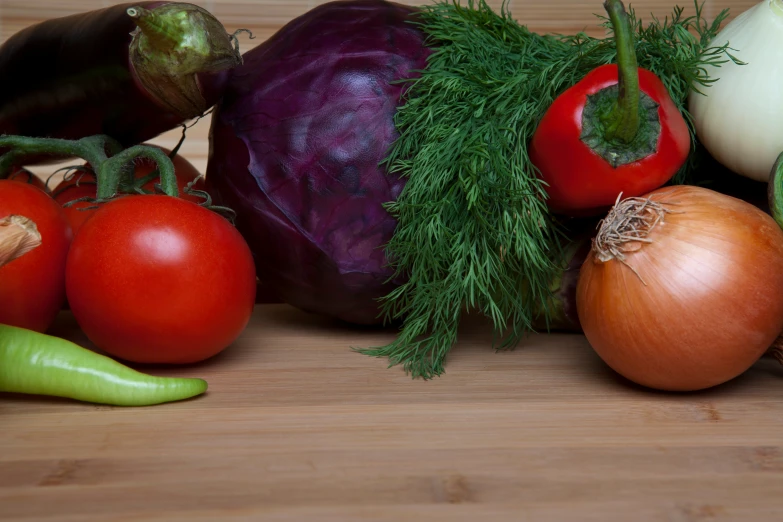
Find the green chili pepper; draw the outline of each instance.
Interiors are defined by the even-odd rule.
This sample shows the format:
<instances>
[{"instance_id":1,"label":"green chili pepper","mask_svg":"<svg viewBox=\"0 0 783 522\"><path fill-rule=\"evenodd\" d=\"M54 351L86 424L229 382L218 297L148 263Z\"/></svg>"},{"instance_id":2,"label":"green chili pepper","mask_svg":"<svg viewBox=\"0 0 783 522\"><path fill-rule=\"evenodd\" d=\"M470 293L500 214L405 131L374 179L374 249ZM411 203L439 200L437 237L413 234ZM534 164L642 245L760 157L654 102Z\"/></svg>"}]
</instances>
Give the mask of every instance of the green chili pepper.
<instances>
[{"instance_id":1,"label":"green chili pepper","mask_svg":"<svg viewBox=\"0 0 783 522\"><path fill-rule=\"evenodd\" d=\"M783 152L781 152L773 165L768 183L768 201L771 214L781 228L783 228Z\"/></svg>"},{"instance_id":2,"label":"green chili pepper","mask_svg":"<svg viewBox=\"0 0 783 522\"><path fill-rule=\"evenodd\" d=\"M124 406L145 406L186 399L202 394L207 390L207 383L204 379L159 377L143 374L116 361L61 338L7 325L0 325L0 391L63 397L86 402Z\"/></svg>"}]
</instances>

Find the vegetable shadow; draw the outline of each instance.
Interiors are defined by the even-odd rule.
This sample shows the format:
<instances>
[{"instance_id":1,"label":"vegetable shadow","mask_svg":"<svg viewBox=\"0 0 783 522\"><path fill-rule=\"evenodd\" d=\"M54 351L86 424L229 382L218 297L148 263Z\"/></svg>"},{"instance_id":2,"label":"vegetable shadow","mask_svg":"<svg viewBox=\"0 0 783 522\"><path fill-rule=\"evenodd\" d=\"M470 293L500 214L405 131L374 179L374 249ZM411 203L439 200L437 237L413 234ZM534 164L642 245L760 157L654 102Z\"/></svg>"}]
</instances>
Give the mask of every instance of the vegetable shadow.
<instances>
[{"instance_id":1,"label":"vegetable shadow","mask_svg":"<svg viewBox=\"0 0 783 522\"><path fill-rule=\"evenodd\" d=\"M370 325L352 323L336 318L299 309L288 304L266 304L260 311L264 316L264 322L272 322L278 327L293 328L298 331L311 332L326 332L343 334L370 333L391 333L397 331L402 321L387 322L384 324L380 318L379 323ZM255 313L259 313L259 305L257 305Z\"/></svg>"},{"instance_id":2,"label":"vegetable shadow","mask_svg":"<svg viewBox=\"0 0 783 522\"><path fill-rule=\"evenodd\" d=\"M156 363L140 363L126 360L120 357L107 353L92 343L79 326L72 313L65 308L59 315L54 323L46 333L53 336L62 337L96 353L109 357L126 366L140 372L152 374L158 376L176 376L185 376L182 372L188 373L192 370L201 370L215 364L222 364L226 359L235 355L231 349L237 340L222 351L212 357L199 362L170 364ZM197 396L190 399L185 399L176 402L185 402L199 398ZM207 391L204 395L210 393Z\"/></svg>"},{"instance_id":3,"label":"vegetable shadow","mask_svg":"<svg viewBox=\"0 0 783 522\"><path fill-rule=\"evenodd\" d=\"M636 394L649 396L679 398L692 398L696 399L715 398L733 396L746 392L759 385L762 380L769 383L770 379L783 379L783 367L773 359L764 357L739 376L722 384L704 390L686 391L671 391L659 390L641 385L630 380L615 371L607 365L596 355L590 362L591 370L597 378L613 386Z\"/></svg>"}]
</instances>

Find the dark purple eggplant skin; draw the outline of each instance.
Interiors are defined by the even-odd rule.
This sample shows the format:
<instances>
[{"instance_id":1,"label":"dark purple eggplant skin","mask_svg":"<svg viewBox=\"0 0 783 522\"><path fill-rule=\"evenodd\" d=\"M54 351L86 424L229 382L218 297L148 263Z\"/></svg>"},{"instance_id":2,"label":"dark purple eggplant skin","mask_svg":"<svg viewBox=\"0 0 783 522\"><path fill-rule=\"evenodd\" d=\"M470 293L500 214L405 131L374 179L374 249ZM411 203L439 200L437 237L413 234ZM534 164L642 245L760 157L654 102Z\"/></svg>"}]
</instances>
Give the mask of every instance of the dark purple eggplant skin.
<instances>
[{"instance_id":1,"label":"dark purple eggplant skin","mask_svg":"<svg viewBox=\"0 0 783 522\"><path fill-rule=\"evenodd\" d=\"M581 325L578 314L576 292L582 267L592 247L591 238L584 236L574 240L570 246L571 256L561 275L559 288L553 293L561 308L560 320L550 325L550 330L557 331L581 332Z\"/></svg>"},{"instance_id":2,"label":"dark purple eggplant skin","mask_svg":"<svg viewBox=\"0 0 783 522\"><path fill-rule=\"evenodd\" d=\"M398 135L393 119L406 86L393 83L414 76L425 67L430 50L425 46L423 33L412 23L416 12L415 8L379 0L348 0L322 4L289 23L269 39L243 55L244 63L231 72L222 101L217 105L212 118L206 188L218 204L232 208L237 213L235 224L253 250L259 281L283 301L298 308L354 324L371 325L383 323L378 300L396 287L383 248L395 231L396 221L382 206L399 197L405 181L380 165Z\"/></svg>"},{"instance_id":3,"label":"dark purple eggplant skin","mask_svg":"<svg viewBox=\"0 0 783 522\"><path fill-rule=\"evenodd\" d=\"M99 134L108 134L125 146L138 144L176 127L183 122L183 118L157 104L135 79L129 63L129 45L136 25L126 12L127 7L138 6L150 9L168 2L157 1L120 4L105 8L44 21L24 29L11 36L0 48L0 134L73 139ZM226 74L216 74L207 76L205 89L213 98L210 105L217 101Z\"/></svg>"}]
</instances>

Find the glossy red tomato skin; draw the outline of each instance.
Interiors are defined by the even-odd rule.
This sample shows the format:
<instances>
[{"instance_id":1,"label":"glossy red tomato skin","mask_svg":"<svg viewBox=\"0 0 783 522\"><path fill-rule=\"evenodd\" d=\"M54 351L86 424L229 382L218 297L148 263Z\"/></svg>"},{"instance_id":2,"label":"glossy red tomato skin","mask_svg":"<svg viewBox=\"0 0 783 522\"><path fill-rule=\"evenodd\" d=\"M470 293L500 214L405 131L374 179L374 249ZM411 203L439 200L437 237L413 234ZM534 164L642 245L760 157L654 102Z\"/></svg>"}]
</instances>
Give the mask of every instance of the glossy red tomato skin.
<instances>
[{"instance_id":1,"label":"glossy red tomato skin","mask_svg":"<svg viewBox=\"0 0 783 522\"><path fill-rule=\"evenodd\" d=\"M13 214L22 215L34 221L41 236L41 245L0 268L0 323L42 332L47 332L65 302L65 264L72 237L72 231L61 207L43 190L27 182L11 180L0 180L0 218Z\"/></svg>"},{"instance_id":2,"label":"glossy red tomato skin","mask_svg":"<svg viewBox=\"0 0 783 522\"><path fill-rule=\"evenodd\" d=\"M75 172L73 174L59 183L52 191L54 197L63 207L75 234L77 234L82 225L95 211L101 205L85 201L79 201L66 206L65 204L84 197L95 198L97 187L95 177L89 173ZM175 171L180 198L197 203L202 202L202 198L184 193L185 187L191 182L199 178L191 187L196 190L204 190L204 179L194 165L183 156L177 153L172 161ZM154 162L145 158L141 158L135 162L135 175L137 179L145 177L153 171L156 166ZM146 190L153 191L155 183L160 180L154 180L143 185ZM147 146L154 146L160 149L168 155L171 151L163 147L147 144L143 144Z\"/></svg>"},{"instance_id":3,"label":"glossy red tomato skin","mask_svg":"<svg viewBox=\"0 0 783 522\"><path fill-rule=\"evenodd\" d=\"M105 204L86 221L73 241L66 268L67 297L76 320L87 336L96 346L119 359L141 363L181 364L202 361L224 350L240 335L249 321L254 306L256 287L255 267L251 252L242 237L226 219L194 203L164 195L141 195L122 197Z\"/></svg>"},{"instance_id":4,"label":"glossy red tomato skin","mask_svg":"<svg viewBox=\"0 0 783 522\"><path fill-rule=\"evenodd\" d=\"M85 174L81 177L77 176L71 179L63 181L54 188L53 192L53 196L56 201L63 206L64 212L74 233L77 234L82 225L95 211L95 204L85 201L78 201L67 206L64 204L85 197L96 198L96 187L93 175Z\"/></svg>"},{"instance_id":5,"label":"glossy red tomato skin","mask_svg":"<svg viewBox=\"0 0 783 522\"><path fill-rule=\"evenodd\" d=\"M582 129L582 115L588 96L618 83L617 65L610 64L596 68L557 98L548 109L538 126L530 142L529 156L533 164L541 170L541 179L547 183L548 205L553 213L575 216L600 215L614 203L621 192L624 198L640 196L664 185L673 177L687 158L691 147L690 133L684 120L660 79L650 71L639 68L639 88L659 104L658 113L661 125L661 133L656 152L638 161L614 168L579 139Z\"/></svg>"}]
</instances>

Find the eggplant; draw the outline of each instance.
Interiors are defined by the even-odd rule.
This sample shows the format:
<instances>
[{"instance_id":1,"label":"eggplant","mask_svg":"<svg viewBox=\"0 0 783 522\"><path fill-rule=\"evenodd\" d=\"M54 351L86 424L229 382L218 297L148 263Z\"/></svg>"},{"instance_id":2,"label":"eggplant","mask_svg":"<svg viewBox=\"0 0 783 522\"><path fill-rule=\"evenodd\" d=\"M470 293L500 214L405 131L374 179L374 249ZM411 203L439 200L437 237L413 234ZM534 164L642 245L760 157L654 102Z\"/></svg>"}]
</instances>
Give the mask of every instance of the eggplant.
<instances>
[{"instance_id":1,"label":"eggplant","mask_svg":"<svg viewBox=\"0 0 783 522\"><path fill-rule=\"evenodd\" d=\"M44 21L19 31L0 46L0 134L71 139L101 134L110 136L124 146L139 144L202 114L215 104L222 94L228 70L240 64L242 59L235 40L215 17L204 9L193 4L161 1L123 4Z\"/></svg>"}]
</instances>

